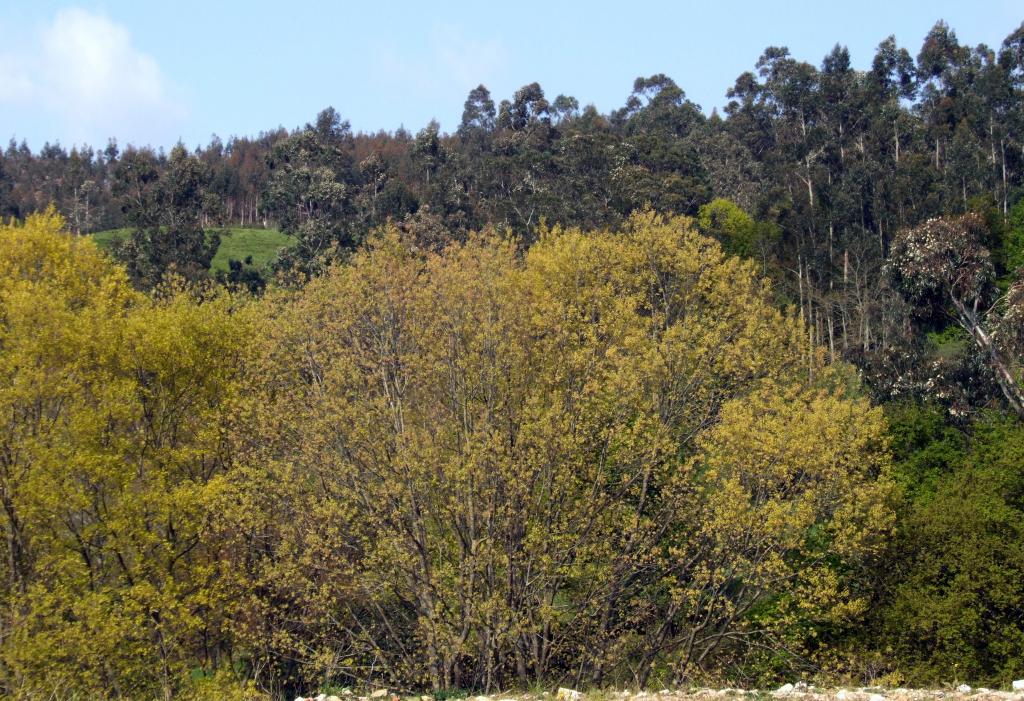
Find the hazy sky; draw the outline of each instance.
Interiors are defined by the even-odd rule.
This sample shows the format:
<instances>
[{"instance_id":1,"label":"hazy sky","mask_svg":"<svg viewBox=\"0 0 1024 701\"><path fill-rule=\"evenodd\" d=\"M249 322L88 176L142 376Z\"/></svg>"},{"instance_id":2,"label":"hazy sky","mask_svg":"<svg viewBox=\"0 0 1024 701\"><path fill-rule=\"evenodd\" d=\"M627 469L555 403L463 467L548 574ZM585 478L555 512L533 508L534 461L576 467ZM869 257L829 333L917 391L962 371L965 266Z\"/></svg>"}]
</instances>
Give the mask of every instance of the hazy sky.
<instances>
[{"instance_id":1,"label":"hazy sky","mask_svg":"<svg viewBox=\"0 0 1024 701\"><path fill-rule=\"evenodd\" d=\"M312 120L317 111L331 104L360 131L406 127L414 132L435 117L448 132L457 126L467 91L483 82L498 102L523 84L538 80L550 99L563 92L605 111L622 106L637 76L666 72L706 111L725 103L724 93L742 71L751 69L766 45L788 46L795 57L817 64L836 42L849 46L856 67L868 67L876 45L890 33L915 56L927 31L940 17L952 26L962 44L997 46L1024 18L1022 0L975 0L904 2L899 0L739 2L728 0L693 2L487 2L257 2L252 0L53 2L46 0L3 0L0 13L0 139L25 138L34 149L49 141L103 145L111 135L120 141L168 146L180 138L191 147L211 137L250 134L281 125L291 128Z\"/></svg>"}]
</instances>

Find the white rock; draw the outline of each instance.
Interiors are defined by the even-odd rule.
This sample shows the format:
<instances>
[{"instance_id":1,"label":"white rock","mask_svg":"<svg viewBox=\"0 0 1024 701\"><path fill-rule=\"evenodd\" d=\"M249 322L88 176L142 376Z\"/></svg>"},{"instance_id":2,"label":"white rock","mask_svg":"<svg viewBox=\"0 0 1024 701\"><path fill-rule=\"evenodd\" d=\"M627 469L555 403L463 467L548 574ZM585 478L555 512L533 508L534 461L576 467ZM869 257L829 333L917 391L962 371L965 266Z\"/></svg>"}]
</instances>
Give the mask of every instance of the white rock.
<instances>
[{"instance_id":1,"label":"white rock","mask_svg":"<svg viewBox=\"0 0 1024 701\"><path fill-rule=\"evenodd\" d=\"M772 693L775 695L787 695L793 692L794 688L794 685L790 683L786 683L778 688Z\"/></svg>"},{"instance_id":2,"label":"white rock","mask_svg":"<svg viewBox=\"0 0 1024 701\"><path fill-rule=\"evenodd\" d=\"M885 697L880 694L874 693L869 696L869 697L868 701L885 701Z\"/></svg>"},{"instance_id":3,"label":"white rock","mask_svg":"<svg viewBox=\"0 0 1024 701\"><path fill-rule=\"evenodd\" d=\"M419 697L421 701L433 701L433 697L428 695L422 695Z\"/></svg>"},{"instance_id":4,"label":"white rock","mask_svg":"<svg viewBox=\"0 0 1024 701\"><path fill-rule=\"evenodd\" d=\"M341 701L340 697L339 697L335 695L331 695L326 697L325 701Z\"/></svg>"},{"instance_id":5,"label":"white rock","mask_svg":"<svg viewBox=\"0 0 1024 701\"><path fill-rule=\"evenodd\" d=\"M579 701L582 695L579 691L567 688L559 688L556 695L556 699L560 701Z\"/></svg>"},{"instance_id":6,"label":"white rock","mask_svg":"<svg viewBox=\"0 0 1024 701\"><path fill-rule=\"evenodd\" d=\"M966 684L962 684L955 688L957 692L963 694L967 694L972 691L972 687Z\"/></svg>"},{"instance_id":7,"label":"white rock","mask_svg":"<svg viewBox=\"0 0 1024 701\"><path fill-rule=\"evenodd\" d=\"M382 698L388 695L388 689L377 689L370 694L370 698Z\"/></svg>"},{"instance_id":8,"label":"white rock","mask_svg":"<svg viewBox=\"0 0 1024 701\"><path fill-rule=\"evenodd\" d=\"M322 693L320 693L315 697L314 701L326 701L326 694Z\"/></svg>"},{"instance_id":9,"label":"white rock","mask_svg":"<svg viewBox=\"0 0 1024 701\"><path fill-rule=\"evenodd\" d=\"M1011 684L1011 688L1015 691L1024 691L1024 678L1019 680L1014 680Z\"/></svg>"},{"instance_id":10,"label":"white rock","mask_svg":"<svg viewBox=\"0 0 1024 701\"><path fill-rule=\"evenodd\" d=\"M844 689L840 689L835 695L836 701L846 701L849 697L849 692Z\"/></svg>"}]
</instances>

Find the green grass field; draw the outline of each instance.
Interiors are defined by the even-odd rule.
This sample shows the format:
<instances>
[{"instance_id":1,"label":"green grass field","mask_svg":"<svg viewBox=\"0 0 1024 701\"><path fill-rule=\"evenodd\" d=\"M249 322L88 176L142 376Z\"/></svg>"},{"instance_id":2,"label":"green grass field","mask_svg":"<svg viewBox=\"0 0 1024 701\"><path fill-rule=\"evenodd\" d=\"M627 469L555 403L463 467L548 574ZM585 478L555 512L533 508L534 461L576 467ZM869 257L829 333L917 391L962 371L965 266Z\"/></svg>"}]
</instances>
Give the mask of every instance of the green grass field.
<instances>
[{"instance_id":1,"label":"green grass field","mask_svg":"<svg viewBox=\"0 0 1024 701\"><path fill-rule=\"evenodd\" d=\"M252 265L259 269L266 269L275 259L279 251L292 246L295 242L293 238L275 229L265 229L232 227L222 231L220 245L210 267L214 270L227 270L229 259L245 260L246 256L252 256Z\"/></svg>"},{"instance_id":2,"label":"green grass field","mask_svg":"<svg viewBox=\"0 0 1024 701\"><path fill-rule=\"evenodd\" d=\"M275 229L229 227L221 231L221 242L211 264L211 270L227 270L229 259L245 260L246 256L252 256L252 265L259 269L267 269L281 249L289 247L294 244L294 239ZM130 236L131 229L121 228L97 232L91 235L102 250L111 251L115 243Z\"/></svg>"},{"instance_id":3,"label":"green grass field","mask_svg":"<svg viewBox=\"0 0 1024 701\"><path fill-rule=\"evenodd\" d=\"M110 253L116 243L129 237L131 229L122 228L120 229L113 229L96 232L91 235L99 248Z\"/></svg>"}]
</instances>

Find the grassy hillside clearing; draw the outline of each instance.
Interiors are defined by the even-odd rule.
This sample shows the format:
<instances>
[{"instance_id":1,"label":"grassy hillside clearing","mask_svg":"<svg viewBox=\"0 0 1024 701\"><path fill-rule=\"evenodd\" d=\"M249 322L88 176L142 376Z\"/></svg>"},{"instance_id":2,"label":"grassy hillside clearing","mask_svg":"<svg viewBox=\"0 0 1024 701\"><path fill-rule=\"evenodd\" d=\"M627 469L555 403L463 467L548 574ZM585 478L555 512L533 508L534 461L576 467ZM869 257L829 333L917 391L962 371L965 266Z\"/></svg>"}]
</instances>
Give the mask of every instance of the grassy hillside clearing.
<instances>
[{"instance_id":1,"label":"grassy hillside clearing","mask_svg":"<svg viewBox=\"0 0 1024 701\"><path fill-rule=\"evenodd\" d=\"M221 242L210 268L215 271L228 269L229 259L245 260L248 256L252 256L252 265L262 270L270 266L280 250L294 245L293 238L275 229L231 227L220 230ZM97 232L92 235L99 247L109 253L117 243L129 237L132 231L128 227Z\"/></svg>"}]
</instances>

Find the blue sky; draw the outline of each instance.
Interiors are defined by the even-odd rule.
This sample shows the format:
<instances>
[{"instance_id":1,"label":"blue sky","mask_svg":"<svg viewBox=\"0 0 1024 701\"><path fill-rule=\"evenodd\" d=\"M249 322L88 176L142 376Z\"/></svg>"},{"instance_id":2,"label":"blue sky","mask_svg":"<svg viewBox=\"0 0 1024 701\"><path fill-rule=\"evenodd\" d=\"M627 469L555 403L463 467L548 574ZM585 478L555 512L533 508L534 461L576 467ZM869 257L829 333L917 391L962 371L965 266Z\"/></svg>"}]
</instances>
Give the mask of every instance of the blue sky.
<instances>
[{"instance_id":1,"label":"blue sky","mask_svg":"<svg viewBox=\"0 0 1024 701\"><path fill-rule=\"evenodd\" d=\"M523 84L538 80L550 99L563 92L605 111L622 106L636 76L664 72L673 78L706 112L725 103L724 93L742 71L751 69L766 45L787 45L795 57L817 64L836 42L849 46L856 67L868 67L876 45L891 33L915 55L927 30L941 17L954 28L962 44L997 46L1024 18L1024 3L1014 0L902 2L898 0L737 2L732 0L562 3L521 0L514 2L268 2L228 0L57 2L46 0L8 0L0 5L0 139L25 138L34 149L49 141L103 145L110 135L127 142L168 146L180 138L189 146L207 142L209 137L251 134L281 125L291 128L310 121L323 106L332 105L360 131L391 130L403 125L414 132L436 117L446 132L456 128L467 91L483 82L498 101Z\"/></svg>"}]
</instances>

